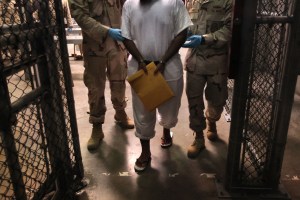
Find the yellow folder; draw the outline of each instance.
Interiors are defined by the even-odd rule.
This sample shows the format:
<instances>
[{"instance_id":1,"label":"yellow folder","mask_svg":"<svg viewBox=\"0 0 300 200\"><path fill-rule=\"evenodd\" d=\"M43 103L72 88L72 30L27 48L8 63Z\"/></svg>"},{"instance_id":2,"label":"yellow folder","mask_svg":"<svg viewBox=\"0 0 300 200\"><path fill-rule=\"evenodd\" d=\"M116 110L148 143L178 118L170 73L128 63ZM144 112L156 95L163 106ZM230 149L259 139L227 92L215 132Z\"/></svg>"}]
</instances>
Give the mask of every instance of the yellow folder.
<instances>
[{"instance_id":1,"label":"yellow folder","mask_svg":"<svg viewBox=\"0 0 300 200\"><path fill-rule=\"evenodd\" d=\"M148 73L147 75L143 70L140 70L136 72L136 73L128 77L127 80L140 99L143 103L145 107L148 111L152 111L153 110L174 96L173 92L169 86L160 72L156 74L154 74L155 68L156 70L156 66L153 61L146 66Z\"/></svg>"}]
</instances>

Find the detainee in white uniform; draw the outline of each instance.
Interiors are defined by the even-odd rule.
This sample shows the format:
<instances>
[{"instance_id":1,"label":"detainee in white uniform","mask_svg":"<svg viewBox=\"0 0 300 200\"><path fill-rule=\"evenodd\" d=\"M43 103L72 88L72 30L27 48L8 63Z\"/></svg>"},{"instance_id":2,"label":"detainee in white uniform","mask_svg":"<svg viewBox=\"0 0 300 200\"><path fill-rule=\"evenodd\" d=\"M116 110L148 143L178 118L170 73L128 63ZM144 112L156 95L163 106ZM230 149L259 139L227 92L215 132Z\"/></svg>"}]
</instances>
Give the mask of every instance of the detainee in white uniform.
<instances>
[{"instance_id":1,"label":"detainee in white uniform","mask_svg":"<svg viewBox=\"0 0 300 200\"><path fill-rule=\"evenodd\" d=\"M192 25L189 15L184 5L181 0L158 0L150 6L146 5L142 7L139 0L127 0L124 5L122 13L122 23L121 28L122 32L122 36L130 40L133 40L137 48L143 56L145 60L154 61L159 61L163 56L175 36L185 29ZM169 129L175 126L178 120L178 115L183 89L183 68L179 53L176 53L166 64L165 70L163 75L169 85L173 91L175 95L172 99L158 107L157 118L160 125ZM134 119L136 127L136 136L141 139L150 139L154 137L155 133L156 112L147 112L137 96L133 91L132 93L133 108L134 114ZM138 61L130 55L128 59L128 76L134 74L138 69Z\"/></svg>"},{"instance_id":2,"label":"detainee in white uniform","mask_svg":"<svg viewBox=\"0 0 300 200\"><path fill-rule=\"evenodd\" d=\"M175 96L157 108L156 111L148 112L144 107L142 103L134 91L132 90L133 113L136 130L135 134L141 140L142 148L142 152L135 165L135 170L140 171L144 170L151 159L149 140L155 136L155 128L156 118L161 126L164 128L161 146L168 147L172 145L172 139L170 135L170 129L174 127L178 121L178 112L181 104L181 100L183 89L183 66L178 51L181 46L179 43L184 43L187 33L187 28L192 25L189 15L182 0L126 0L123 7L122 14L122 23L121 27L122 35L125 39L124 43L126 47L131 54L128 59L128 77L140 69L145 69L147 61L158 61L157 68L161 71L168 84L174 92Z\"/></svg>"}]
</instances>

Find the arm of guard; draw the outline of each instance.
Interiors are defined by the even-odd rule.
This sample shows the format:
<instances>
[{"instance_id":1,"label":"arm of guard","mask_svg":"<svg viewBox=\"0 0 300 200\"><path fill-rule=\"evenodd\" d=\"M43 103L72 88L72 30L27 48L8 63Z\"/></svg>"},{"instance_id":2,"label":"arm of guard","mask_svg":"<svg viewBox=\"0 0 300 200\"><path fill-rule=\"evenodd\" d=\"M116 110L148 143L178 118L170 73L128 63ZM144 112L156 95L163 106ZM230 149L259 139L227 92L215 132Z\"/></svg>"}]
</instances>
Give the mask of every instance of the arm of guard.
<instances>
[{"instance_id":1,"label":"arm of guard","mask_svg":"<svg viewBox=\"0 0 300 200\"><path fill-rule=\"evenodd\" d=\"M209 45L213 43L219 43L219 45L226 43L231 40L231 28L232 10L232 2L228 0L225 8L226 12L222 21L224 21L224 25L218 30L212 33L209 33L202 36L205 38L205 44Z\"/></svg>"},{"instance_id":2,"label":"arm of guard","mask_svg":"<svg viewBox=\"0 0 300 200\"><path fill-rule=\"evenodd\" d=\"M71 14L82 30L84 32L87 34L96 41L101 42L107 37L107 34L110 27L104 25L97 21L91 17L90 16L89 10L89 6L87 1L79 0L69 0L69 3Z\"/></svg>"}]
</instances>

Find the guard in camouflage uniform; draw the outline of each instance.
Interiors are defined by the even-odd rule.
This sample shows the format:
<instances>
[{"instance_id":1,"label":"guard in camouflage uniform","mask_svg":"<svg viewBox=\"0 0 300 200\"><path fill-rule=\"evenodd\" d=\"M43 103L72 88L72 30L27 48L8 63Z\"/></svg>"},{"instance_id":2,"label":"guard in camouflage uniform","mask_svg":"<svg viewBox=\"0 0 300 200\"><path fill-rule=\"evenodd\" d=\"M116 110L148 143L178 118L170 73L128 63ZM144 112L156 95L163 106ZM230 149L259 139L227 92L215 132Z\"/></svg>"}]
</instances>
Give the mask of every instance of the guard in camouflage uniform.
<instances>
[{"instance_id":1,"label":"guard in camouflage uniform","mask_svg":"<svg viewBox=\"0 0 300 200\"><path fill-rule=\"evenodd\" d=\"M203 132L207 124L207 138L213 142L218 138L216 126L216 121L219 120L228 96L227 82L228 68L228 52L229 42L231 38L231 26L232 4L232 0L187 0L186 5L193 23L190 32L191 36L187 40L183 47L189 48L186 57L185 67L187 72L186 83L186 93L188 98L190 127L195 133L195 139L193 143L188 149L188 157L193 158L197 156L201 150L205 148ZM207 101L207 108L204 115L205 106L204 104L203 93Z\"/></svg>"},{"instance_id":2,"label":"guard in camouflage uniform","mask_svg":"<svg viewBox=\"0 0 300 200\"><path fill-rule=\"evenodd\" d=\"M127 75L127 52L122 42L124 39L121 34L120 28L121 18L122 0L69 0L69 4L72 16L81 28L83 36L83 49L84 65L85 69L84 74L84 82L88 89L88 95L90 110L89 122L93 124L93 128L91 137L88 142L88 149L91 150L96 149L104 136L102 129L102 125L104 122L106 109L104 91L105 87L106 77L108 78L110 84L111 96L111 100L116 113L114 117L118 124L124 128L134 128L133 122L127 115L124 110L126 106L125 95L125 79Z\"/></svg>"}]
</instances>

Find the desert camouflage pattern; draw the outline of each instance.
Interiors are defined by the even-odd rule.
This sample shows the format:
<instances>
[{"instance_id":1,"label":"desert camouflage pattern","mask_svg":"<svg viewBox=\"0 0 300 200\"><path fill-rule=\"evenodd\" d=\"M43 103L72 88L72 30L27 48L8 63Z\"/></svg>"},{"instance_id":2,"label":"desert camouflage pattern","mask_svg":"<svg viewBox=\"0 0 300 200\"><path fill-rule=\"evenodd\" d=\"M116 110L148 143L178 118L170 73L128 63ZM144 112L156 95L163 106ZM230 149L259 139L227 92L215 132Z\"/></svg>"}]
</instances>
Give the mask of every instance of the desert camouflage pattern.
<instances>
[{"instance_id":1,"label":"desert camouflage pattern","mask_svg":"<svg viewBox=\"0 0 300 200\"><path fill-rule=\"evenodd\" d=\"M125 79L127 75L127 53L123 44L123 43L115 41L107 35L110 27L115 28L120 28L121 20L122 1L118 0L69 0L69 4L72 16L81 28L83 36L83 49L84 65L85 69L84 74L84 82L88 89L88 93L90 109L90 123L104 123L106 109L104 91L106 78L108 78L111 91L111 100L115 110L121 110L126 107L125 94Z\"/></svg>"},{"instance_id":2,"label":"desert camouflage pattern","mask_svg":"<svg viewBox=\"0 0 300 200\"><path fill-rule=\"evenodd\" d=\"M232 0L186 0L186 6L189 12L192 21L194 25L190 28L191 34L201 35L205 35L205 44L201 45L197 48L189 50L186 62L186 66L187 70L191 71L195 71L195 73L206 74L227 73L227 58L229 41L231 40L231 26L232 4Z\"/></svg>"}]
</instances>

